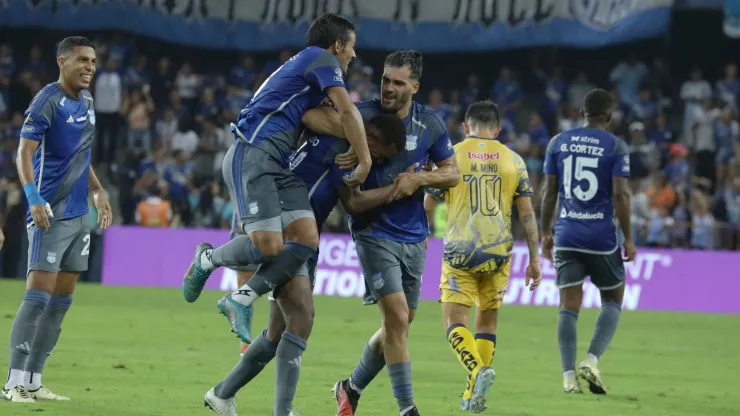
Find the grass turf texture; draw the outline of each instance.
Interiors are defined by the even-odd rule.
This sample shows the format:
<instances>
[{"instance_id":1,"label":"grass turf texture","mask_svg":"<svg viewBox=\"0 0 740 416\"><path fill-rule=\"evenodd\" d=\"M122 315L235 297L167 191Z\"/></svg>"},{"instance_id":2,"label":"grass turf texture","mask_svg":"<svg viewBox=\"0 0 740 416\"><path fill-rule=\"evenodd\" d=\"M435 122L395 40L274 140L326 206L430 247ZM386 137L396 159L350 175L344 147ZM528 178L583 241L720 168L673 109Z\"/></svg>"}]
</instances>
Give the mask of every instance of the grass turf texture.
<instances>
[{"instance_id":1,"label":"grass turf texture","mask_svg":"<svg viewBox=\"0 0 740 416\"><path fill-rule=\"evenodd\" d=\"M564 394L556 336L557 311L553 308L504 306L500 319L499 344L493 364L499 376L491 392L487 414L501 416L578 415L725 416L740 414L740 397L738 393L740 358L736 348L740 333L740 317L730 316L625 311L615 340L600 366L610 395L598 397L587 393L576 396ZM225 376L238 359L238 343L215 308L217 292L205 292L196 304L186 304L178 290L121 288L79 285L58 346L49 359L43 382L58 394L71 396L72 402L43 402L27 405L0 401L0 415L48 414L57 416L210 415L202 406L204 393ZM367 339L380 324L378 308L361 306L359 299L319 297L315 299L317 314L315 327L302 363L302 374L295 403L301 416L335 415L335 407L329 391L334 382L351 374ZM416 402L423 416L445 416L459 414L459 396L465 386L465 374L447 346L438 303L423 302L411 330L410 342ZM236 397L241 415L271 415L275 380L273 363ZM365 416L398 414L386 370L365 390L358 413ZM24 292L23 282L2 280L0 284L0 345L7 346L12 320ZM579 321L579 360L584 356L598 311L582 311ZM267 301L257 302L255 329L266 325ZM6 367L6 349L1 364Z\"/></svg>"}]
</instances>

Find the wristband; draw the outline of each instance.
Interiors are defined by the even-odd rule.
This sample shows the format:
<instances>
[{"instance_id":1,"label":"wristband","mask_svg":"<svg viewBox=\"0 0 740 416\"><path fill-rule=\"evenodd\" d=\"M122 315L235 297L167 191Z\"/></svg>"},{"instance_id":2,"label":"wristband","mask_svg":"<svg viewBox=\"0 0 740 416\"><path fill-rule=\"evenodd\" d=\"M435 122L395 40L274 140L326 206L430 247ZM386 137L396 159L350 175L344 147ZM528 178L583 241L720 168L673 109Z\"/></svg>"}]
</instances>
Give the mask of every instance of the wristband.
<instances>
[{"instance_id":1,"label":"wristband","mask_svg":"<svg viewBox=\"0 0 740 416\"><path fill-rule=\"evenodd\" d=\"M38 204L43 205L47 203L40 195L37 188L34 183L30 183L23 186L29 206L38 205Z\"/></svg>"}]
</instances>

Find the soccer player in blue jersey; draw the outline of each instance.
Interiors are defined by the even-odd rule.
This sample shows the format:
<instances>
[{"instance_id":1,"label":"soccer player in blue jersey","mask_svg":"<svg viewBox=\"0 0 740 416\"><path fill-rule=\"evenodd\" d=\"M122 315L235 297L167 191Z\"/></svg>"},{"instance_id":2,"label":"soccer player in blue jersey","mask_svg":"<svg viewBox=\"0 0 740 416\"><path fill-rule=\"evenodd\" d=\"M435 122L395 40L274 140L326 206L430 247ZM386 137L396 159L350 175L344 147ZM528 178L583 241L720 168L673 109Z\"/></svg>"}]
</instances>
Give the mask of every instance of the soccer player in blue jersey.
<instances>
[{"instance_id":1,"label":"soccer player in blue jersey","mask_svg":"<svg viewBox=\"0 0 740 416\"><path fill-rule=\"evenodd\" d=\"M312 208L317 222L320 228L340 199L345 207L351 212L362 212L387 202L395 191L396 183L393 182L386 187L364 191L346 186L343 182L343 178L347 171L341 169L333 162L336 156L347 151L349 146L345 140L323 135L311 135L306 142L290 159L290 169L304 181L309 193ZM283 300L278 292L271 295L270 315L268 328L259 335L245 352L241 360L226 378L209 392L205 399L207 406L221 415L232 415L236 412L234 397L238 391L259 374L268 362L275 358L282 335L286 329L286 316L281 312ZM405 127L402 121L394 115L379 115L370 120L366 126L368 146L375 166L381 166L385 160L398 154L405 146ZM301 279L306 278L313 285L318 258L317 252L309 261L306 267L296 273ZM285 404L278 401L278 396L284 395L283 386L278 377L275 411L279 413ZM219 310L229 319L235 319L229 314L227 301L223 297L218 303ZM295 389L293 385L290 398L295 395Z\"/></svg>"},{"instance_id":2,"label":"soccer player in blue jersey","mask_svg":"<svg viewBox=\"0 0 740 416\"><path fill-rule=\"evenodd\" d=\"M608 132L614 103L609 93L597 88L587 94L582 112L586 122L584 127L566 131L553 138L548 145L545 161L545 180L542 213L543 256L554 262L560 297L558 336L564 379L564 390L568 393L581 393L578 378L584 379L593 394L605 394L605 388L597 366L599 358L606 350L616 331L621 312L624 291L625 271L623 263L634 260L636 249L631 237L629 179L630 174L629 151L625 142ZM602 305L586 359L579 364L576 375L577 338L577 321L583 294L582 284L589 275L592 283L600 290ZM559 198L559 206L554 238L551 225ZM624 248L624 258L620 253L620 243Z\"/></svg>"},{"instance_id":3,"label":"soccer player in blue jersey","mask_svg":"<svg viewBox=\"0 0 740 416\"><path fill-rule=\"evenodd\" d=\"M313 22L307 33L307 47L289 60L268 77L247 106L241 111L236 124L232 128L237 139L226 154L223 164L223 175L241 220L242 230L248 235L238 237L215 249L208 243L199 245L183 282L184 297L191 302L196 300L213 270L218 267L234 263L236 253L250 253L248 264L262 264L246 285L226 297L230 314L235 316L233 330L243 341L250 342L251 304L260 296L283 286L278 295L284 298L281 307L288 323L278 350L276 362L280 383L296 385L298 381L298 368L313 322L312 290L307 279L293 279L298 271L315 252L319 243L317 226L303 181L289 170L286 161L297 145L302 117L308 109L318 107L327 96L338 111L348 140L358 153L361 162L356 169L345 176L344 181L354 187L364 182L371 165L362 119L350 99L342 77L354 55L355 33L353 24L339 15L327 14Z\"/></svg>"},{"instance_id":4,"label":"soccer player in blue jersey","mask_svg":"<svg viewBox=\"0 0 740 416\"><path fill-rule=\"evenodd\" d=\"M5 398L12 402L29 403L38 399L55 400L69 400L69 398L54 394L42 384L41 377L47 358L58 342L62 322L72 303L72 295L80 272L87 270L90 247L90 235L88 213L88 191L92 190L101 228L106 228L111 224L112 214L106 195L90 164L91 149L95 126L93 99L88 89L96 69L96 55L94 45L84 37L67 37L58 45L57 62L60 72L58 81L47 85L36 95L25 114L26 118L21 131L17 160L18 170L28 202L27 224L29 245L27 289L11 330L10 341L9 374L3 390Z\"/></svg>"},{"instance_id":5,"label":"soccer player in blue jersey","mask_svg":"<svg viewBox=\"0 0 740 416\"><path fill-rule=\"evenodd\" d=\"M360 361L350 378L336 382L334 390L339 416L351 416L355 414L361 392L387 364L394 395L402 416L415 416L419 413L413 401L411 367L406 341L409 327L419 303L421 279L425 264L425 241L429 234L427 218L423 205L423 187L447 189L458 184L460 177L453 148L444 121L431 110L413 101L412 97L419 89L422 72L422 55L415 51L398 51L389 55L385 60L380 99L359 103L358 107L364 119L368 119L382 113L393 113L403 119L406 127L406 141L404 151L381 169L374 169L361 189L366 190L387 185L397 176L397 187L392 197L394 202L351 217L351 228L364 274L366 287L365 304L379 304L383 320L382 327L371 338L365 347ZM319 109L308 113L305 121L314 130L342 136L341 126L337 117ZM430 159L438 168L432 172L417 168L415 172L403 172L409 165L425 166Z\"/></svg>"}]
</instances>

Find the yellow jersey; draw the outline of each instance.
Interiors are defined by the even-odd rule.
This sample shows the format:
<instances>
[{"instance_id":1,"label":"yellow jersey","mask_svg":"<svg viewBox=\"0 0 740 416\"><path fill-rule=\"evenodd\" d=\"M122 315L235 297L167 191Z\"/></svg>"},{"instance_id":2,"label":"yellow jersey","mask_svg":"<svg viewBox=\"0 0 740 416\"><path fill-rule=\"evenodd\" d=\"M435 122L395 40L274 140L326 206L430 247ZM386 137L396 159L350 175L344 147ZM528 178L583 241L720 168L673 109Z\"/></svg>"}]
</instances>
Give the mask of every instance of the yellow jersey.
<instances>
[{"instance_id":1,"label":"yellow jersey","mask_svg":"<svg viewBox=\"0 0 740 416\"><path fill-rule=\"evenodd\" d=\"M511 217L515 199L520 196L532 197L533 191L524 161L519 155L495 139L469 137L454 146L457 162L462 178L458 185L442 192L435 190L428 191L431 195L444 200L447 206L446 230L444 236L444 262L455 269L477 272L497 271L509 260L513 246L513 238L511 228Z\"/></svg>"}]
</instances>

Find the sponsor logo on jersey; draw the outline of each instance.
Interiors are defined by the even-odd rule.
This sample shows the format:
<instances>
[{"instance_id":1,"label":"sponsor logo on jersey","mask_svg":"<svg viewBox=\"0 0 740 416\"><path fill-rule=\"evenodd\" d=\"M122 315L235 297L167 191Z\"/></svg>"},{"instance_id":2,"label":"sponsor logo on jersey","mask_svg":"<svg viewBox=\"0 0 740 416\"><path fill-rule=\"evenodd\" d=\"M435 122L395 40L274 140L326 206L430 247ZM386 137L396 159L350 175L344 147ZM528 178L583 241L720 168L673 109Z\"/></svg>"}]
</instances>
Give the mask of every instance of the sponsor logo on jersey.
<instances>
[{"instance_id":1,"label":"sponsor logo on jersey","mask_svg":"<svg viewBox=\"0 0 740 416\"><path fill-rule=\"evenodd\" d=\"M484 161L495 160L499 160L500 156L499 152L494 153L478 152L468 152L468 158L472 160Z\"/></svg>"},{"instance_id":2,"label":"sponsor logo on jersey","mask_svg":"<svg viewBox=\"0 0 740 416\"><path fill-rule=\"evenodd\" d=\"M568 211L564 208L562 208L560 214L560 218L565 218L579 220L602 220L605 218L604 213L600 212L594 213L579 212L573 211Z\"/></svg>"}]
</instances>

